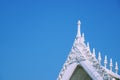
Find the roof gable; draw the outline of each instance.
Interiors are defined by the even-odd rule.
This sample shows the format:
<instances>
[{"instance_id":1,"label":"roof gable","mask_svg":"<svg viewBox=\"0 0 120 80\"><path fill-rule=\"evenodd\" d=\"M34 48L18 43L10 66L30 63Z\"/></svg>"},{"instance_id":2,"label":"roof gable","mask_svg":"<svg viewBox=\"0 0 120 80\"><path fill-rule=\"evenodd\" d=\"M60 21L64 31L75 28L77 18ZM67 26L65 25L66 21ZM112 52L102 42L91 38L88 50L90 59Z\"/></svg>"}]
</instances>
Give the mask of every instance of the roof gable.
<instances>
[{"instance_id":1,"label":"roof gable","mask_svg":"<svg viewBox=\"0 0 120 80\"><path fill-rule=\"evenodd\" d=\"M78 22L78 30L77 35L74 42L71 50L65 63L64 64L62 69L61 72L60 72L58 77L57 80L71 80L69 79L73 76L75 69L76 71L77 66L81 66L90 77L91 78L93 79L91 80L103 80L112 79L117 78L115 79L120 79L120 76L117 74L113 72L112 72L111 68L109 71L106 67L107 66L102 66L101 63L101 56L100 52L97 60L95 54L95 50L94 48L92 53L90 50L90 47L88 42L87 44L83 41L85 41L84 36L84 34L81 35L80 30L80 26L81 22L79 20ZM111 64L110 66L112 69L112 59L110 63ZM105 59L105 65L107 60L108 59ZM117 67L118 68L116 64L116 71L117 69L118 71Z\"/></svg>"}]
</instances>

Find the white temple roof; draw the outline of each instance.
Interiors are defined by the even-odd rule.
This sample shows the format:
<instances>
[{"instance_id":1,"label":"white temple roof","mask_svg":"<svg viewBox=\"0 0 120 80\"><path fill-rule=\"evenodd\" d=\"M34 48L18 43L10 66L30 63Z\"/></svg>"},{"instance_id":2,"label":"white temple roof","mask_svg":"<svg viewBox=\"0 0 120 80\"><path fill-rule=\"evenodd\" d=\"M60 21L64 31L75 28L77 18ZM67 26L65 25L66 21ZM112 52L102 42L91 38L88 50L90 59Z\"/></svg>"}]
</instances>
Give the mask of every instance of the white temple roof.
<instances>
[{"instance_id":1,"label":"white temple roof","mask_svg":"<svg viewBox=\"0 0 120 80\"><path fill-rule=\"evenodd\" d=\"M117 80L115 79L120 80L120 75L117 74L118 69L118 65L116 63L116 72L115 74L112 70L112 61L110 62L111 66L110 64L110 70L106 68L107 61L107 57L105 57L104 66L101 65L101 56L100 52L97 60L95 54L95 50L94 48L92 53L90 50L89 42L88 44L87 42L87 46L84 41L85 40L84 38L84 34L81 35L80 30L80 25L81 23L79 19L78 24L78 28L77 35L74 42L71 50L66 61L63 66L63 67L60 72L58 77L57 80L70 80L71 77L73 73L77 66L81 66L87 73L92 79L93 80Z\"/></svg>"}]
</instances>

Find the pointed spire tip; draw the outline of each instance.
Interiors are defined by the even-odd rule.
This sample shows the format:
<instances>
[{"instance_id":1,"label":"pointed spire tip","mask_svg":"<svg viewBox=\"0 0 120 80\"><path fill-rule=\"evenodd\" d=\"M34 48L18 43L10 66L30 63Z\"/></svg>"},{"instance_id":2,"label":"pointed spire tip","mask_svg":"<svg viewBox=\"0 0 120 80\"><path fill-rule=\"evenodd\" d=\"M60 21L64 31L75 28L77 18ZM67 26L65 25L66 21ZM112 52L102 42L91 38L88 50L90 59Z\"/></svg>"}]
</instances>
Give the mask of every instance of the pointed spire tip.
<instances>
[{"instance_id":1,"label":"pointed spire tip","mask_svg":"<svg viewBox=\"0 0 120 80\"><path fill-rule=\"evenodd\" d=\"M79 21L78 19L78 25L82 24L81 23L80 19Z\"/></svg>"},{"instance_id":2,"label":"pointed spire tip","mask_svg":"<svg viewBox=\"0 0 120 80\"><path fill-rule=\"evenodd\" d=\"M81 37L80 26L81 23L79 19L77 25L78 23L78 26L77 37Z\"/></svg>"}]
</instances>

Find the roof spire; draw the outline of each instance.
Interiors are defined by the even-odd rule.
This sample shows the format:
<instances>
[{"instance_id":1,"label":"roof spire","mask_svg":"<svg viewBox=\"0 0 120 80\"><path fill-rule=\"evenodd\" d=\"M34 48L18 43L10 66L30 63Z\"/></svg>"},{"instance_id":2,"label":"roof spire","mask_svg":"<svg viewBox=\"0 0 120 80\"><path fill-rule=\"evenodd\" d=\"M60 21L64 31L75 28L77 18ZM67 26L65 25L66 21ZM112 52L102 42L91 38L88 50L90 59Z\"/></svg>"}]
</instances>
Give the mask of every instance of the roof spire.
<instances>
[{"instance_id":1,"label":"roof spire","mask_svg":"<svg viewBox=\"0 0 120 80\"><path fill-rule=\"evenodd\" d=\"M79 19L77 25L78 23L78 26L77 37L81 37L80 27L81 23Z\"/></svg>"},{"instance_id":2,"label":"roof spire","mask_svg":"<svg viewBox=\"0 0 120 80\"><path fill-rule=\"evenodd\" d=\"M118 73L118 66L117 61L115 66L116 74Z\"/></svg>"},{"instance_id":3,"label":"roof spire","mask_svg":"<svg viewBox=\"0 0 120 80\"><path fill-rule=\"evenodd\" d=\"M101 66L101 53L99 51L98 56L98 62Z\"/></svg>"},{"instance_id":4,"label":"roof spire","mask_svg":"<svg viewBox=\"0 0 120 80\"><path fill-rule=\"evenodd\" d=\"M112 71L113 64L112 63L112 57L110 60L110 71Z\"/></svg>"},{"instance_id":5,"label":"roof spire","mask_svg":"<svg viewBox=\"0 0 120 80\"><path fill-rule=\"evenodd\" d=\"M106 69L107 65L107 56L105 56L104 62L104 66Z\"/></svg>"},{"instance_id":6,"label":"roof spire","mask_svg":"<svg viewBox=\"0 0 120 80\"><path fill-rule=\"evenodd\" d=\"M96 57L95 52L95 48L93 48L93 57L95 58Z\"/></svg>"},{"instance_id":7,"label":"roof spire","mask_svg":"<svg viewBox=\"0 0 120 80\"><path fill-rule=\"evenodd\" d=\"M84 34L83 32L82 34L82 41L84 42L85 41Z\"/></svg>"}]
</instances>

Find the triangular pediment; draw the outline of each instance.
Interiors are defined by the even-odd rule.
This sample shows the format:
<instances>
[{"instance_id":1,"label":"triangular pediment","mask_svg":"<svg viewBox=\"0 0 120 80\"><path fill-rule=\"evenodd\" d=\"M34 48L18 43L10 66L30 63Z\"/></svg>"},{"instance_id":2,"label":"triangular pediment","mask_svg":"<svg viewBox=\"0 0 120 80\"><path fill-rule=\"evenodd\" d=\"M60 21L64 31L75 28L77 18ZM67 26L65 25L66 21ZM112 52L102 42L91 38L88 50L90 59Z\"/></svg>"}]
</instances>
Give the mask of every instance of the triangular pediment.
<instances>
[{"instance_id":1,"label":"triangular pediment","mask_svg":"<svg viewBox=\"0 0 120 80\"><path fill-rule=\"evenodd\" d=\"M74 71L70 79L71 80L93 80L91 78L87 73L82 67L78 65Z\"/></svg>"}]
</instances>

